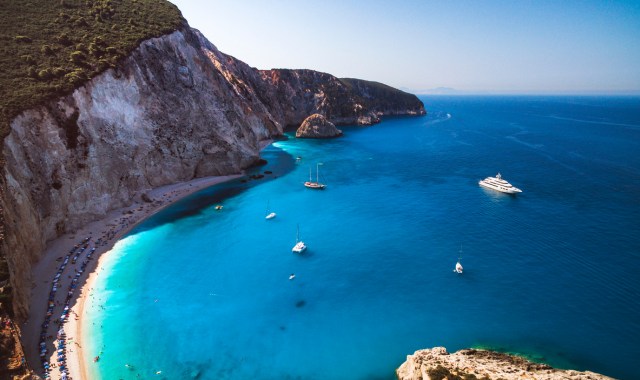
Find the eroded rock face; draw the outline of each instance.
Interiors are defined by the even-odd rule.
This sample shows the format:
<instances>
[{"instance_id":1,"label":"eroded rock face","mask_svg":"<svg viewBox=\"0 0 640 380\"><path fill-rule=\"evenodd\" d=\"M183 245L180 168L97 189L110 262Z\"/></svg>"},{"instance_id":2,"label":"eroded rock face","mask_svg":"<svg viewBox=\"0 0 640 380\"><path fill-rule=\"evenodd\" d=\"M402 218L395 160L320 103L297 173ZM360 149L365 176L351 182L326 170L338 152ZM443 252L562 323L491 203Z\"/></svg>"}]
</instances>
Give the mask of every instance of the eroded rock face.
<instances>
[{"instance_id":1,"label":"eroded rock face","mask_svg":"<svg viewBox=\"0 0 640 380\"><path fill-rule=\"evenodd\" d=\"M324 115L328 120L336 125L370 125L380 122L380 116L391 115L422 115L426 114L423 103L415 96L376 82L345 78L339 79L330 74L309 70L272 69L260 71L263 79L275 88L275 96L280 101L273 105L272 114L287 128L297 128L307 116L318 113Z\"/></svg>"},{"instance_id":2,"label":"eroded rock face","mask_svg":"<svg viewBox=\"0 0 640 380\"><path fill-rule=\"evenodd\" d=\"M68 96L24 112L12 121L10 135L5 139L3 151L5 163L2 173L5 185L1 200L7 228L0 248L8 260L14 297L13 309L17 316L26 316L31 278L31 267L39 258L47 241L103 216L112 209L125 206L148 189L197 177L237 173L258 160L260 147L273 136L282 134L282 127L271 115L251 87L242 87L237 82L261 81L260 73L239 61L231 62L196 31L186 28L166 36L145 41L115 70L108 70Z\"/></svg>"},{"instance_id":3,"label":"eroded rock face","mask_svg":"<svg viewBox=\"0 0 640 380\"><path fill-rule=\"evenodd\" d=\"M446 374L457 375L465 379L465 375L473 375L478 379L493 379L516 380L524 379L547 380L614 380L609 377L588 371L582 372L571 370L558 370L544 364L533 363L521 357L485 350L466 349L449 354L444 347L437 347L430 349L418 350L412 355L408 355L406 360L396 371L397 379L402 380L429 380L435 378L446 378Z\"/></svg>"},{"instance_id":4,"label":"eroded rock face","mask_svg":"<svg viewBox=\"0 0 640 380\"><path fill-rule=\"evenodd\" d=\"M295 133L297 138L328 138L337 137L342 135L342 131L336 128L334 124L327 120L323 115L317 114L313 114L305 119Z\"/></svg>"}]
</instances>

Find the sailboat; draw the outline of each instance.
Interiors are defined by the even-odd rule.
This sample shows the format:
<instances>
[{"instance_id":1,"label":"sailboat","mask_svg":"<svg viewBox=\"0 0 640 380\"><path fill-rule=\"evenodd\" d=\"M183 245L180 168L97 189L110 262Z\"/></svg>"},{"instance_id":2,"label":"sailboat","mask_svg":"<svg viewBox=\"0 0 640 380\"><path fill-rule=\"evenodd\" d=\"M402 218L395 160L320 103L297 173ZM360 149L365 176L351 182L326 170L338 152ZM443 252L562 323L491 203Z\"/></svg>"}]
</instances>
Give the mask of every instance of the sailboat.
<instances>
[{"instance_id":1,"label":"sailboat","mask_svg":"<svg viewBox=\"0 0 640 380\"><path fill-rule=\"evenodd\" d=\"M299 224L297 227L296 243L292 249L292 252L297 253L302 253L307 248L304 242L299 239Z\"/></svg>"},{"instance_id":2,"label":"sailboat","mask_svg":"<svg viewBox=\"0 0 640 380\"><path fill-rule=\"evenodd\" d=\"M270 220L268 219L272 219L277 216L275 212L269 212L269 200L268 202L266 212L266 214L265 219Z\"/></svg>"},{"instance_id":3,"label":"sailboat","mask_svg":"<svg viewBox=\"0 0 640 380\"><path fill-rule=\"evenodd\" d=\"M460 262L461 260L462 247L461 246L460 252L457 263L456 262L455 269L453 270L455 273L462 274L463 272L463 268Z\"/></svg>"},{"instance_id":4,"label":"sailboat","mask_svg":"<svg viewBox=\"0 0 640 380\"><path fill-rule=\"evenodd\" d=\"M321 190L325 188L327 186L326 185L319 182L319 166L323 164L321 163L317 163L317 167L316 182L312 181L312 178L311 167L309 168L310 174L309 181L305 182L304 185L305 187L313 189L317 189Z\"/></svg>"}]
</instances>

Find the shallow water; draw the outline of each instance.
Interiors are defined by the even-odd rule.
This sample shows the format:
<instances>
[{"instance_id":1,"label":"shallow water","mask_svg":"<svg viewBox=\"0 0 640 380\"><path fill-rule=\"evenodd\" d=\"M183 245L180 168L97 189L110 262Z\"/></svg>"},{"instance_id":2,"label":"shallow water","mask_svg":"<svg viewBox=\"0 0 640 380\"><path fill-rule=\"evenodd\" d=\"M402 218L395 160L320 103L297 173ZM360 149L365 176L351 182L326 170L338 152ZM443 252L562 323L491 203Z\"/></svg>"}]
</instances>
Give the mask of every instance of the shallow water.
<instances>
[{"instance_id":1,"label":"shallow water","mask_svg":"<svg viewBox=\"0 0 640 380\"><path fill-rule=\"evenodd\" d=\"M394 379L394 369L415 349L445 345L450 352L465 347L485 347L526 354L555 366L595 371L627 380L639 376L634 364L640 343L640 277L636 274L640 266L640 98L542 97L435 97L423 99L430 114L425 117L389 118L374 127L346 127L344 138L318 141L294 140L276 142L262 153L273 175L244 183L239 180L207 189L176 204L144 223L114 247L101 273L84 324L91 333L88 357L100 354L101 362L88 364L102 378L227 379ZM478 187L477 180L498 173L525 192L513 197ZM307 190L301 185L320 161L320 177L328 186L325 191ZM292 254L297 224L308 249L302 256ZM461 248L464 275L452 273ZM267 205L278 214L274 220L264 220ZM216 203L225 205L222 211L213 210Z\"/></svg>"}]
</instances>

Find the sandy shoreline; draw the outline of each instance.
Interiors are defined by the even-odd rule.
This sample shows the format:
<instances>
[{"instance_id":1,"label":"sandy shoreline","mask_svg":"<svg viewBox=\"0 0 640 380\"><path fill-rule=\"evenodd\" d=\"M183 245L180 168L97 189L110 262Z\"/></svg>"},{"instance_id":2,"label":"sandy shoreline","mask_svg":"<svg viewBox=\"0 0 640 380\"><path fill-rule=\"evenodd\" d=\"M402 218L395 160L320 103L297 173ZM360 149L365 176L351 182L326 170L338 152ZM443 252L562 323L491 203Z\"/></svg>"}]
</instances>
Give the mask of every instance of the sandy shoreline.
<instances>
[{"instance_id":1,"label":"sandy shoreline","mask_svg":"<svg viewBox=\"0 0 640 380\"><path fill-rule=\"evenodd\" d=\"M67 288L72 285L72 273L80 285L75 290L69 305L70 309L66 323L62 324L66 337L65 358L70 378L75 380L88 379L89 373L86 360L92 353L84 352L82 345L82 319L85 302L99 273L98 269L109 251L118 240L138 224L174 202L202 189L243 176L239 174L226 176L206 177L153 189L146 193L154 202L135 201L132 205L109 212L103 219L90 223L77 231L64 235L57 239L48 243L47 248L40 261L33 269L33 280L31 294L29 319L22 325L23 341L29 366L37 371L39 375L43 375L39 345L42 325L47 311L52 284L64 256L77 246L87 245L87 249L80 256L76 263L70 260L56 283L60 290L53 301L54 307L52 321L46 330L46 357L50 363L58 363L55 343L59 326L54 318L61 315ZM50 379L61 379L61 373L58 364L53 364L50 371ZM87 255L95 247L95 251L88 260ZM88 243L83 242L89 237ZM85 269L80 267L84 263Z\"/></svg>"}]
</instances>

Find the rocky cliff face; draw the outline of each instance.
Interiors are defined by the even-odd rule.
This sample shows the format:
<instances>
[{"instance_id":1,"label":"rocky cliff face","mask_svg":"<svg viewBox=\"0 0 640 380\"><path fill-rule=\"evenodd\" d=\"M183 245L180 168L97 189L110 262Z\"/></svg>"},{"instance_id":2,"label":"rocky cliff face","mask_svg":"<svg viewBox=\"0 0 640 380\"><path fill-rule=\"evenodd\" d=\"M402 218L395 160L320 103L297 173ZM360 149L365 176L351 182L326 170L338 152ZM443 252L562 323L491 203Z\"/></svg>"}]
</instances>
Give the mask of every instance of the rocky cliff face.
<instances>
[{"instance_id":1,"label":"rocky cliff face","mask_svg":"<svg viewBox=\"0 0 640 380\"><path fill-rule=\"evenodd\" d=\"M449 355L444 347L435 347L435 348L416 351L413 355L408 355L406 360L396 371L397 379L405 380L454 379L493 379L516 380L524 379L549 380L612 380L612 378L591 372L582 372L571 370L559 370L543 364L534 363L520 357L491 351L470 349L461 350Z\"/></svg>"},{"instance_id":2,"label":"rocky cliff face","mask_svg":"<svg viewBox=\"0 0 640 380\"><path fill-rule=\"evenodd\" d=\"M276 98L281 101L273 106L272 112L286 128L297 128L309 116L313 114L320 114L335 125L370 125L380 121L380 116L389 115L422 115L426 114L423 103L414 95L406 93L382 84L355 79L339 79L329 74L308 70L273 69L261 71L262 78L275 88Z\"/></svg>"},{"instance_id":3,"label":"rocky cliff face","mask_svg":"<svg viewBox=\"0 0 640 380\"><path fill-rule=\"evenodd\" d=\"M260 78L259 74L238 61L218 64L227 58L196 32L186 28L170 35L146 41L115 70L108 70L68 96L24 112L12 121L10 135L5 139L3 176L6 186L1 199L7 230L0 249L8 259L14 296L14 312L19 316L26 316L31 265L37 261L47 241L103 215L111 209L124 206L146 189L203 176L237 173L257 160L261 144L283 131L281 125L273 119L251 89L245 89L236 82Z\"/></svg>"},{"instance_id":4,"label":"rocky cliff face","mask_svg":"<svg viewBox=\"0 0 640 380\"><path fill-rule=\"evenodd\" d=\"M170 35L145 41L115 69L110 69L89 81L69 95L23 112L11 122L11 130L3 145L2 156L0 206L5 218L5 235L0 244L0 255L7 258L13 295L13 309L18 318L27 316L32 264L37 262L48 241L102 216L112 209L125 206L147 189L198 177L236 173L257 161L260 147L273 136L281 135L286 125L298 126L308 115L320 112L335 123L371 124L384 114L424 114L424 106L415 96L407 94L397 106L376 96L388 96L381 93L370 97L367 89L354 82L346 83L330 75L306 70L283 70L259 71L234 58L220 52L198 32L185 26Z\"/></svg>"}]
</instances>

